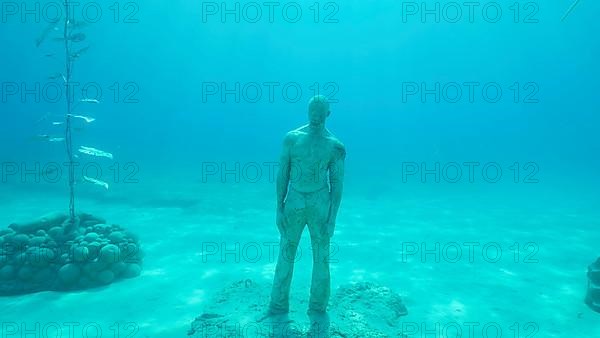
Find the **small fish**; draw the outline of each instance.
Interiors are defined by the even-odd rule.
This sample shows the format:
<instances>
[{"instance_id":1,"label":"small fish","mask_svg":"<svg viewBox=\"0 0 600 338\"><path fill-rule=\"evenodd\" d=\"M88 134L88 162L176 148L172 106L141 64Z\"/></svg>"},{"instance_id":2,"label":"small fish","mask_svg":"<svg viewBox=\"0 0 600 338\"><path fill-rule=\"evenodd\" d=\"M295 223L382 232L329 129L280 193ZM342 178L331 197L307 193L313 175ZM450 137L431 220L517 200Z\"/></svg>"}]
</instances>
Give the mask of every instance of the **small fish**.
<instances>
[{"instance_id":1,"label":"small fish","mask_svg":"<svg viewBox=\"0 0 600 338\"><path fill-rule=\"evenodd\" d=\"M47 54L43 55L46 57L53 57L56 55L53 53L49 53Z\"/></svg>"},{"instance_id":2,"label":"small fish","mask_svg":"<svg viewBox=\"0 0 600 338\"><path fill-rule=\"evenodd\" d=\"M92 103L97 104L101 102L96 99L91 99L85 98L87 99L81 99L80 102L85 103Z\"/></svg>"},{"instance_id":3,"label":"small fish","mask_svg":"<svg viewBox=\"0 0 600 338\"><path fill-rule=\"evenodd\" d=\"M45 134L39 134L41 135L36 135L31 138L32 140L43 141L47 141L52 136Z\"/></svg>"},{"instance_id":4,"label":"small fish","mask_svg":"<svg viewBox=\"0 0 600 338\"><path fill-rule=\"evenodd\" d=\"M68 115L73 118L78 118L83 120L87 123L90 123L95 121L96 119L91 117L79 115Z\"/></svg>"},{"instance_id":5,"label":"small fish","mask_svg":"<svg viewBox=\"0 0 600 338\"><path fill-rule=\"evenodd\" d=\"M59 125L63 125L65 123L63 122L52 122L52 125L59 126Z\"/></svg>"},{"instance_id":6,"label":"small fish","mask_svg":"<svg viewBox=\"0 0 600 338\"><path fill-rule=\"evenodd\" d=\"M64 78L63 74L59 73L57 73L50 75L48 78L48 79L53 80L55 80L59 78Z\"/></svg>"},{"instance_id":7,"label":"small fish","mask_svg":"<svg viewBox=\"0 0 600 338\"><path fill-rule=\"evenodd\" d=\"M69 40L73 42L81 42L85 40L86 39L86 35L83 33L74 33L76 34L72 34L69 36Z\"/></svg>"},{"instance_id":8,"label":"small fish","mask_svg":"<svg viewBox=\"0 0 600 338\"><path fill-rule=\"evenodd\" d=\"M68 24L72 29L76 30L84 28L88 25L88 23L84 21L78 21L72 20L74 21L69 20L68 23Z\"/></svg>"},{"instance_id":9,"label":"small fish","mask_svg":"<svg viewBox=\"0 0 600 338\"><path fill-rule=\"evenodd\" d=\"M111 159L113 159L113 155L110 153L99 150L91 147L82 146L77 150L81 153L93 156L101 157L105 157Z\"/></svg>"},{"instance_id":10,"label":"small fish","mask_svg":"<svg viewBox=\"0 0 600 338\"><path fill-rule=\"evenodd\" d=\"M39 47L46 39L49 34L54 31L58 31L58 27L57 26L59 22L59 20L52 22L44 29L41 34L36 40L36 47Z\"/></svg>"},{"instance_id":11,"label":"small fish","mask_svg":"<svg viewBox=\"0 0 600 338\"><path fill-rule=\"evenodd\" d=\"M90 46L85 46L87 47L82 48L79 50L70 54L71 58L75 58L76 59L78 58L89 50Z\"/></svg>"},{"instance_id":12,"label":"small fish","mask_svg":"<svg viewBox=\"0 0 600 338\"><path fill-rule=\"evenodd\" d=\"M65 140L63 139L65 138L53 136L46 134L41 134L32 137L32 140L37 141L60 142Z\"/></svg>"},{"instance_id":13,"label":"small fish","mask_svg":"<svg viewBox=\"0 0 600 338\"><path fill-rule=\"evenodd\" d=\"M88 182L93 183L93 184L101 186L108 190L109 188L109 187L108 183L92 178L85 176L83 176L83 179Z\"/></svg>"},{"instance_id":14,"label":"small fish","mask_svg":"<svg viewBox=\"0 0 600 338\"><path fill-rule=\"evenodd\" d=\"M83 33L75 33L70 35L69 34L68 40L72 42L81 42L85 40L86 39L86 35ZM53 39L54 41L61 42L65 41L64 37L58 37Z\"/></svg>"}]
</instances>

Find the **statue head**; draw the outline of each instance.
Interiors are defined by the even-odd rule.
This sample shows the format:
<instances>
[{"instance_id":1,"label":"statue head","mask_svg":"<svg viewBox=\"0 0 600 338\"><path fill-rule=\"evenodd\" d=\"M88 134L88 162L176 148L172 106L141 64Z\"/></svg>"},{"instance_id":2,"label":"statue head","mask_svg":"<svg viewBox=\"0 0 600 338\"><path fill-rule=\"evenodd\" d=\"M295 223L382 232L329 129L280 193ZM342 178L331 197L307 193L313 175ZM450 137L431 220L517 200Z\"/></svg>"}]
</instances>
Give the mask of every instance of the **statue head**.
<instances>
[{"instance_id":1,"label":"statue head","mask_svg":"<svg viewBox=\"0 0 600 338\"><path fill-rule=\"evenodd\" d=\"M310 125L318 126L319 125L323 125L326 119L330 114L330 106L327 97L321 95L317 95L312 98L309 102L308 109L308 116Z\"/></svg>"}]
</instances>

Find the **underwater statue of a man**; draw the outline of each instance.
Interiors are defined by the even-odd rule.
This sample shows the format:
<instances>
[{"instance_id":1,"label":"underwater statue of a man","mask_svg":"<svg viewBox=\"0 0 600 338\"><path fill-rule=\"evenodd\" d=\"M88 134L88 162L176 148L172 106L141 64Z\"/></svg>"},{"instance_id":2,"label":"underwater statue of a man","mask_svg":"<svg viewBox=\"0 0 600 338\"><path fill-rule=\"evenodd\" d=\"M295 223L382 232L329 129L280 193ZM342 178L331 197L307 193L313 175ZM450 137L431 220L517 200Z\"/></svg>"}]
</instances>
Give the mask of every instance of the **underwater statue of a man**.
<instances>
[{"instance_id":1,"label":"underwater statue of a man","mask_svg":"<svg viewBox=\"0 0 600 338\"><path fill-rule=\"evenodd\" d=\"M325 126L325 122L330 113L330 106L327 98L319 94L309 101L308 112L309 124L288 132L284 139L277 179L277 211L276 222L281 236L279 253L268 312L269 315L287 314L289 310L289 294L298 245L305 226L309 228L313 258L313 266L308 313L326 313L330 294L330 276L329 263L330 241L335 229L336 219L341 202L344 176L345 147Z\"/></svg>"}]
</instances>

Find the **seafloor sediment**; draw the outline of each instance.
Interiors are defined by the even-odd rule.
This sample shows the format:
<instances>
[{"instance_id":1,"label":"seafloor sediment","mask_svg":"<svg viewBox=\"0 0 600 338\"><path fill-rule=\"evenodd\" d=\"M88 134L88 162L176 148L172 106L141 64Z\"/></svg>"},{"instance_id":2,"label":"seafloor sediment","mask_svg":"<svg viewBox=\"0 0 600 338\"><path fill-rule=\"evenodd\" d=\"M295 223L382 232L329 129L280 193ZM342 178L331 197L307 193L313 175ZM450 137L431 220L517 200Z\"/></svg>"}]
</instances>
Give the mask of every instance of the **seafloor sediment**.
<instances>
[{"instance_id":1,"label":"seafloor sediment","mask_svg":"<svg viewBox=\"0 0 600 338\"><path fill-rule=\"evenodd\" d=\"M247 279L234 283L218 292L205 308L203 314L195 319L188 334L192 337L223 337L227 336L244 337L394 337L403 337L399 321L401 317L407 315L407 310L399 295L386 287L367 282L345 285L338 288L331 300L328 314L305 314L307 303L300 295L292 293L290 301L291 312L287 315L264 318L269 300L269 287Z\"/></svg>"}]
</instances>

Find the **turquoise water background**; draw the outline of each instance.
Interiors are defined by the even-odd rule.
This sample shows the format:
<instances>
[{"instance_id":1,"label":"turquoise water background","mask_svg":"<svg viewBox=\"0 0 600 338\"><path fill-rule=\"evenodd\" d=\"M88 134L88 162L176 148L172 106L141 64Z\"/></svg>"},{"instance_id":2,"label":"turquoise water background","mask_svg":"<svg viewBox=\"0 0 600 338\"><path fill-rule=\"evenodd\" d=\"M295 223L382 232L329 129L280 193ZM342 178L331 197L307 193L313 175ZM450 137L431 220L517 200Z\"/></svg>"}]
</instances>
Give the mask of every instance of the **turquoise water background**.
<instances>
[{"instance_id":1,"label":"turquoise water background","mask_svg":"<svg viewBox=\"0 0 600 338\"><path fill-rule=\"evenodd\" d=\"M153 1L118 3L118 16L110 4L98 3L104 14L85 30L91 49L76 63L73 80L102 90L102 96L77 92L77 97L100 98L100 105L83 105L79 112L98 119L74 134L74 144L91 146L113 153L114 160L80 157L103 170L96 177L111 184L109 190L80 182L77 186L77 210L92 212L139 233L147 252L144 275L102 289L68 295L48 293L0 299L0 320L32 323L36 321L135 322L146 337L180 337L216 289L243 277L271 283L273 262L263 257L260 262L203 260L202 243L247 243L277 241L274 182L269 170L277 159L285 132L306 123L306 102L317 92L335 99L327 126L347 146L346 185L336 234L340 260L333 264L332 285L368 280L391 286L404 297L414 322L468 322L537 323L540 337L593 337L599 333L598 316L583 305L587 266L599 256L599 109L598 85L600 45L597 41L599 2L580 0L570 13L571 1L480 1L471 23L462 2L463 17L455 23L449 3L442 1L440 18L407 14L410 5L435 7L435 1L351 1L317 2L319 13L316 21L314 1L289 1L304 12L296 24L276 10L271 23L262 2L263 17L256 23L242 13L237 23L234 15L207 14L209 2ZM0 148L2 171L0 222L3 226L68 208L66 170L58 182L49 182L42 172L49 163L66 161L63 144L34 141L32 137L42 134L60 135L63 129L50 125L61 117L40 118L64 111L64 100L54 104L41 90L23 97L23 88L54 88L47 76L62 71L61 44L49 39L37 48L34 42L47 25L47 19L8 14L4 6L0 38L2 87ZM413 255L406 260L407 243L426 244L428 248L455 242L498 243L506 253L497 264L483 260L451 262ZM298 265L297 289L309 287L310 259ZM504 11L495 24L480 10L493 3ZM481 92L485 84L503 91L497 103ZM515 242L522 255L532 254L535 263L513 258ZM440 93L422 96L422 87L434 89L439 83ZM476 83L473 99L468 99L466 83ZM234 89L239 83L240 93L221 96L223 88ZM471 180L466 162L477 166ZM6 174L11 164L19 166L17 174ZM454 100L456 87L463 89L462 98ZM438 174L421 175L424 169L436 169ZM271 99L267 94L270 84L276 88ZM36 170L22 177L23 167ZM27 0L28 7L46 3ZM8 91L15 83L19 88L14 95ZM256 87L263 95L254 101ZM296 100L293 88L303 91ZM497 167L503 175L493 179Z\"/></svg>"}]
</instances>

